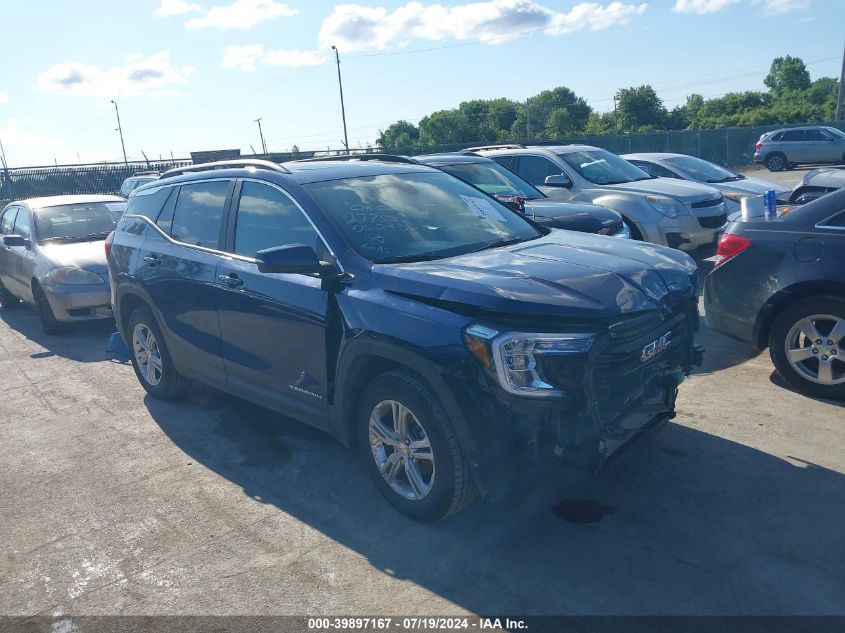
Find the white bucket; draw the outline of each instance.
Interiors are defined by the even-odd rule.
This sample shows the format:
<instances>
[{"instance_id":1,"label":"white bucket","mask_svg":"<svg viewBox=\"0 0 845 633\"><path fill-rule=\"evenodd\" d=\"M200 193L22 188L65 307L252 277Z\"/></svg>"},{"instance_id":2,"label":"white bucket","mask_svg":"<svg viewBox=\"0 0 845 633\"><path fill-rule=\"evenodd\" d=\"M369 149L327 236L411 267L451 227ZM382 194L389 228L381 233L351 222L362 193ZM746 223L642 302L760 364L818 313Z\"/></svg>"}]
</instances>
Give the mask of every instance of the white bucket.
<instances>
[{"instance_id":1,"label":"white bucket","mask_svg":"<svg viewBox=\"0 0 845 633\"><path fill-rule=\"evenodd\" d=\"M765 213L764 197L760 196L755 197L741 199L741 214L743 222L755 217L763 217Z\"/></svg>"}]
</instances>

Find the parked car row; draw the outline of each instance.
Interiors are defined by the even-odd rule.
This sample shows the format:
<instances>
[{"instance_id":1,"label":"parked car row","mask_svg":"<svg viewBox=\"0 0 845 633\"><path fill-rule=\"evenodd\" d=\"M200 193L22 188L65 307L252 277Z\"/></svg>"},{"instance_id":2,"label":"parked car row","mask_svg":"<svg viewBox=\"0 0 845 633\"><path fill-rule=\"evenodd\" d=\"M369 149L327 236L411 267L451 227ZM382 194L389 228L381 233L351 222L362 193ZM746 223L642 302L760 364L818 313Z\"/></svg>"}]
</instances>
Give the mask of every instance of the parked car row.
<instances>
[{"instance_id":1,"label":"parked car row","mask_svg":"<svg viewBox=\"0 0 845 633\"><path fill-rule=\"evenodd\" d=\"M845 193L833 193L802 206L775 221L725 224L728 206L723 192L699 181L706 167L684 161L677 177L655 177L612 153L588 146L535 147L497 146L462 153L414 157L368 154L276 164L248 159L172 169L121 197L71 196L15 202L0 213L0 304L9 309L22 300L35 305L46 332L53 333L70 321L113 317L141 386L154 398L178 398L197 380L322 429L358 450L378 489L396 509L417 520L438 520L505 486L524 462L549 455L592 471L606 467L632 444L673 418L679 386L703 357L697 344L699 283L696 261L681 251L718 243L716 270L707 277L705 299L710 326L755 345L769 345L778 371L797 389L826 397L844 396L845 292L842 276Z\"/></svg>"},{"instance_id":2,"label":"parked car row","mask_svg":"<svg viewBox=\"0 0 845 633\"><path fill-rule=\"evenodd\" d=\"M790 169L801 164L845 164L845 132L829 126L808 126L775 130L762 134L755 146L754 163L765 165L769 170L774 172Z\"/></svg>"}]
</instances>

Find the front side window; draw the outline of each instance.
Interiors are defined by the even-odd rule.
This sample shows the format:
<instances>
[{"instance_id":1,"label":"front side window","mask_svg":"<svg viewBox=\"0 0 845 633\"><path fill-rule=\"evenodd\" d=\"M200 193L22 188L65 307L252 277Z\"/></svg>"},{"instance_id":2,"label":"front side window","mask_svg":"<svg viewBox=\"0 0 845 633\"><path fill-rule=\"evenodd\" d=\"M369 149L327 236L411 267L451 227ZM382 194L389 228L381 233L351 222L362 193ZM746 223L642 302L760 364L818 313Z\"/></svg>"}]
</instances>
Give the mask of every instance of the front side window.
<instances>
[{"instance_id":1,"label":"front side window","mask_svg":"<svg viewBox=\"0 0 845 633\"><path fill-rule=\"evenodd\" d=\"M244 182L241 190L235 230L234 252L239 255L253 257L260 251L268 248L293 244L302 244L310 246L319 251L317 242L318 238L317 232L295 203L287 195L272 187L255 182Z\"/></svg>"},{"instance_id":2,"label":"front side window","mask_svg":"<svg viewBox=\"0 0 845 633\"><path fill-rule=\"evenodd\" d=\"M5 235L11 235L14 224L15 218L18 208L16 207L10 207L5 211L0 219L0 234Z\"/></svg>"},{"instance_id":3,"label":"front side window","mask_svg":"<svg viewBox=\"0 0 845 633\"><path fill-rule=\"evenodd\" d=\"M16 217L13 229L13 233L27 239L31 239L31 233L29 215L26 211L22 209L18 213Z\"/></svg>"},{"instance_id":4,"label":"front side window","mask_svg":"<svg viewBox=\"0 0 845 633\"><path fill-rule=\"evenodd\" d=\"M45 207L34 210L36 232L39 242L52 241L89 241L104 240L116 225L116 220L110 207L115 203L94 202L82 203Z\"/></svg>"},{"instance_id":5,"label":"front side window","mask_svg":"<svg viewBox=\"0 0 845 633\"><path fill-rule=\"evenodd\" d=\"M537 238L543 234L521 216L458 179L441 172L424 172L382 175L320 182L303 185L356 252L375 263L433 260Z\"/></svg>"},{"instance_id":6,"label":"front side window","mask_svg":"<svg viewBox=\"0 0 845 633\"><path fill-rule=\"evenodd\" d=\"M605 150L597 149L593 150L582 150L559 154L560 158L586 180L595 184L607 185L618 184L650 179L650 175L622 158Z\"/></svg>"},{"instance_id":7,"label":"front side window","mask_svg":"<svg viewBox=\"0 0 845 633\"><path fill-rule=\"evenodd\" d=\"M482 163L463 163L439 166L442 170L453 175L458 178L477 187L486 193L493 195L500 194L520 196L529 200L543 198L543 194L523 179L494 161Z\"/></svg>"},{"instance_id":8,"label":"front side window","mask_svg":"<svg viewBox=\"0 0 845 633\"><path fill-rule=\"evenodd\" d=\"M181 186L173 215L171 234L173 239L191 245L214 249L218 248L221 223L227 197L231 184L227 179L193 184L185 184Z\"/></svg>"},{"instance_id":9,"label":"front side window","mask_svg":"<svg viewBox=\"0 0 845 633\"><path fill-rule=\"evenodd\" d=\"M826 132L822 130L818 129L808 129L806 132L806 141L828 141L833 138Z\"/></svg>"},{"instance_id":10,"label":"front side window","mask_svg":"<svg viewBox=\"0 0 845 633\"><path fill-rule=\"evenodd\" d=\"M542 157L526 155L519 156L519 163L518 174L534 186L541 186L545 184L546 177L553 175L559 175L563 173L562 169L549 159Z\"/></svg>"}]
</instances>

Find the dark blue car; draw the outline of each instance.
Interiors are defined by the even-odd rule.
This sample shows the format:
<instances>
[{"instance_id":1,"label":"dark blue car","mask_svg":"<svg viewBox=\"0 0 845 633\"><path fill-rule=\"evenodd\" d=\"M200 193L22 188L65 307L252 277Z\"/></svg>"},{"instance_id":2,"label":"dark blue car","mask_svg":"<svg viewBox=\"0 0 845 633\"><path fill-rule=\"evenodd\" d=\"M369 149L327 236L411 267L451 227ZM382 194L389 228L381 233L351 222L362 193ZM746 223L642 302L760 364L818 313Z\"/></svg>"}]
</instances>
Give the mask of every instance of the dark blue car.
<instances>
[{"instance_id":1,"label":"dark blue car","mask_svg":"<svg viewBox=\"0 0 845 633\"><path fill-rule=\"evenodd\" d=\"M107 247L115 317L140 382L153 397L172 398L184 393L193 379L274 409L326 431L361 451L379 489L397 509L417 520L436 520L462 509L478 495L498 489L525 460L547 453L592 469L602 468L621 448L673 417L678 386L701 355L693 342L698 320L695 262L673 249L542 227L450 175L426 166L376 162L321 162L278 165L254 160L178 169L137 190Z\"/></svg>"}]
</instances>

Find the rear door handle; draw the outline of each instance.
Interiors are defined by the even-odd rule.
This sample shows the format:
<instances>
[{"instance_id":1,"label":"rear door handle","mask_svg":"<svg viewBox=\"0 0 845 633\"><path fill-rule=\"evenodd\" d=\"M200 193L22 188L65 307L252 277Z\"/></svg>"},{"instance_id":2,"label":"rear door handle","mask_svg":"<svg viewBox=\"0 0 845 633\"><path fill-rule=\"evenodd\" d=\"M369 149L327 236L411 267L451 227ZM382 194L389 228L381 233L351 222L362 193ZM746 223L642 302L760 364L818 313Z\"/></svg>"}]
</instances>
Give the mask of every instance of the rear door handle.
<instances>
[{"instance_id":1,"label":"rear door handle","mask_svg":"<svg viewBox=\"0 0 845 633\"><path fill-rule=\"evenodd\" d=\"M237 276L235 273L231 273L227 275L222 274L218 276L218 280L228 286L233 288L242 286L245 282Z\"/></svg>"},{"instance_id":2,"label":"rear door handle","mask_svg":"<svg viewBox=\"0 0 845 633\"><path fill-rule=\"evenodd\" d=\"M147 263L151 266L155 266L161 263L158 257L154 255L150 255L148 256L143 257L143 261Z\"/></svg>"}]
</instances>

